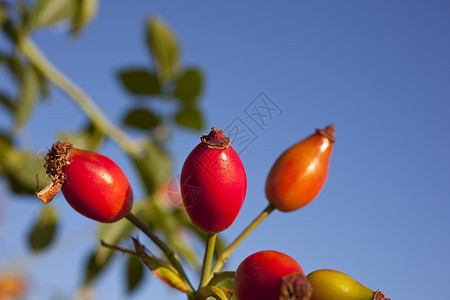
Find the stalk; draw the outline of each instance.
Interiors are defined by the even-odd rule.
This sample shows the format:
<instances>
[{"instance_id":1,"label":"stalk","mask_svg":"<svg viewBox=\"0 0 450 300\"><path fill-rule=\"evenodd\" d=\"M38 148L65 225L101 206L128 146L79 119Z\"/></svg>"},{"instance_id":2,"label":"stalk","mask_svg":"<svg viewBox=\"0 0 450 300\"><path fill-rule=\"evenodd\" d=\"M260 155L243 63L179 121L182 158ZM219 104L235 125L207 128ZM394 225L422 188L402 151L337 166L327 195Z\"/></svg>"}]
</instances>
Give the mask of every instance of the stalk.
<instances>
[{"instance_id":1,"label":"stalk","mask_svg":"<svg viewBox=\"0 0 450 300\"><path fill-rule=\"evenodd\" d=\"M179 273L190 287L194 290L192 285L189 280L189 279L182 266L177 254L162 240L156 235L153 232L149 227L133 214L131 212L125 217L138 228L158 246L165 255L172 265Z\"/></svg>"},{"instance_id":2,"label":"stalk","mask_svg":"<svg viewBox=\"0 0 450 300\"><path fill-rule=\"evenodd\" d=\"M58 87L72 99L83 111L93 123L96 127L113 140L127 153L133 155L137 153L139 148L137 144L126 135L121 129L114 125L96 105L93 101L85 92L53 65L45 55L41 51L35 43L28 37L23 37L18 43L20 50L26 55L39 71L43 73L45 77Z\"/></svg>"},{"instance_id":3,"label":"stalk","mask_svg":"<svg viewBox=\"0 0 450 300\"><path fill-rule=\"evenodd\" d=\"M269 203L267 207L245 228L242 232L223 252L218 255L218 259L212 271L212 274L219 272L229 257L232 253L247 236L275 209L275 206ZM210 278L211 280L211 275Z\"/></svg>"},{"instance_id":4,"label":"stalk","mask_svg":"<svg viewBox=\"0 0 450 300\"><path fill-rule=\"evenodd\" d=\"M210 275L214 252L216 240L216 234L207 233L205 252L202 267L201 278L199 288L205 286L206 286L209 281L211 274Z\"/></svg>"}]
</instances>

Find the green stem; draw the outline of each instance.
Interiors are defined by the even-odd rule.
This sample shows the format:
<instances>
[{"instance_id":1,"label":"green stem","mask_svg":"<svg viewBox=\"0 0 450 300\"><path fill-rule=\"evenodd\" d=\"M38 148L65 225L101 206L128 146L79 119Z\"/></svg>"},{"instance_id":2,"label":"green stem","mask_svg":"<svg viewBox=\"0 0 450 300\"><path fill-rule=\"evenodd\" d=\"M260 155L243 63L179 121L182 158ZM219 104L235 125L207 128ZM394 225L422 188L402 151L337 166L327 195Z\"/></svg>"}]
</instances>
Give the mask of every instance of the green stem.
<instances>
[{"instance_id":1,"label":"green stem","mask_svg":"<svg viewBox=\"0 0 450 300\"><path fill-rule=\"evenodd\" d=\"M200 283L199 288L205 286L206 286L210 279L210 275L212 263L214 252L216 240L216 234L214 233L208 233L207 235L205 251L202 267L202 270Z\"/></svg>"},{"instance_id":2,"label":"green stem","mask_svg":"<svg viewBox=\"0 0 450 300\"><path fill-rule=\"evenodd\" d=\"M182 266L177 254L162 240L156 235L153 232L149 227L133 214L131 212L125 217L138 228L158 246L165 255L172 265L179 273L190 287L193 291L194 290L192 285L189 280L189 279Z\"/></svg>"},{"instance_id":3,"label":"green stem","mask_svg":"<svg viewBox=\"0 0 450 300\"><path fill-rule=\"evenodd\" d=\"M136 154L139 148L136 143L132 140L119 128L113 124L95 104L91 98L82 91L79 87L52 64L48 59L40 50L36 44L28 37L24 37L18 41L18 45L22 52L26 55L39 71L43 73L47 79L57 86L72 99L73 99L93 123L98 128L106 135L116 142L124 151L130 154Z\"/></svg>"},{"instance_id":4,"label":"green stem","mask_svg":"<svg viewBox=\"0 0 450 300\"><path fill-rule=\"evenodd\" d=\"M208 286L215 286L221 282L228 279L233 279L235 276L236 271L222 271L224 272L214 273L212 278L208 284Z\"/></svg>"},{"instance_id":5,"label":"green stem","mask_svg":"<svg viewBox=\"0 0 450 300\"><path fill-rule=\"evenodd\" d=\"M212 274L219 272L229 257L232 253L243 240L263 221L275 208L270 202L269 205L250 223L248 227L244 229L240 235L221 253L218 255L218 259L212 271Z\"/></svg>"}]
</instances>

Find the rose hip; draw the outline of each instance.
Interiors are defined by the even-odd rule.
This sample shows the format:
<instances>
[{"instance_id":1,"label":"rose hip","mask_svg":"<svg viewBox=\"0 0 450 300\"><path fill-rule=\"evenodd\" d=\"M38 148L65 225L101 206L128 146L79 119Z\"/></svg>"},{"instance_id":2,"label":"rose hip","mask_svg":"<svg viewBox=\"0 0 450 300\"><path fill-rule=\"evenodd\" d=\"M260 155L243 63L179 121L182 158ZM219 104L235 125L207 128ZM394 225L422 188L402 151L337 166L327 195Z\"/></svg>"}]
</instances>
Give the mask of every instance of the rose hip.
<instances>
[{"instance_id":1,"label":"rose hip","mask_svg":"<svg viewBox=\"0 0 450 300\"><path fill-rule=\"evenodd\" d=\"M213 127L210 133L201 137L201 143L196 146L191 152L186 159L183 166L180 179L182 199L186 210L193 224L201 230L208 233L217 233L222 231L229 227L235 220L243 204L246 192L247 184L245 169L238 155L230 145L232 141L224 135L223 131Z\"/></svg>"},{"instance_id":2,"label":"rose hip","mask_svg":"<svg viewBox=\"0 0 450 300\"><path fill-rule=\"evenodd\" d=\"M266 180L265 190L267 199L280 211L289 212L300 208L308 204L318 195L324 184L328 174L329 162L333 147L335 127L331 125L322 130L318 129L314 134L287 149L277 160L272 167Z\"/></svg>"},{"instance_id":3,"label":"rose hip","mask_svg":"<svg viewBox=\"0 0 450 300\"><path fill-rule=\"evenodd\" d=\"M263 250L255 253L249 256L241 262L236 271L234 282L235 293L238 300L257 300L302 299L308 299L311 292L305 277L303 269L297 261L288 255L281 252L270 250ZM286 289L289 285L298 287L291 290L297 290L297 293L293 292L296 298L285 297ZM289 276L293 277L293 281L289 280ZM290 283L286 284L286 277Z\"/></svg>"},{"instance_id":4,"label":"rose hip","mask_svg":"<svg viewBox=\"0 0 450 300\"><path fill-rule=\"evenodd\" d=\"M57 142L53 146L45 158L46 162L44 166L52 180L52 184L36 195L42 199L45 204L52 200L56 195L60 187L68 203L77 211L81 214L87 217L100 222L114 222L124 217L130 212L133 201L133 193L127 178L124 173L117 164L107 157L101 154L91 151L82 150L74 148L70 142L61 143Z\"/></svg>"}]
</instances>

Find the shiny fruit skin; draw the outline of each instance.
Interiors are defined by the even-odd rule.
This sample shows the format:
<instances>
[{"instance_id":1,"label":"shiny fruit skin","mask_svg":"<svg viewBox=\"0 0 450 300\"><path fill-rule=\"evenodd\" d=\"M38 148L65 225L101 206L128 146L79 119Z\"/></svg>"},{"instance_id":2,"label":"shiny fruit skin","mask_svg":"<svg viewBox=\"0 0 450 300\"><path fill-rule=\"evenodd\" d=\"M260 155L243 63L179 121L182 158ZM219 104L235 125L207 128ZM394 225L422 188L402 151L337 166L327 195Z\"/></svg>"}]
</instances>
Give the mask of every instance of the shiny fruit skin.
<instances>
[{"instance_id":1,"label":"shiny fruit skin","mask_svg":"<svg viewBox=\"0 0 450 300\"><path fill-rule=\"evenodd\" d=\"M133 193L127 178L124 173L117 164L107 157L99 153L73 148L68 154L67 165L62 169L65 175L65 179L62 185L62 191L68 203L77 211L81 214L96 221L108 223L116 221L124 217L130 212L133 201Z\"/></svg>"},{"instance_id":2,"label":"shiny fruit skin","mask_svg":"<svg viewBox=\"0 0 450 300\"><path fill-rule=\"evenodd\" d=\"M229 146L225 149L217 149L208 147L203 141L191 151L186 159L183 166L180 179L181 191L184 206L193 224L202 231L208 233L218 233L228 228L235 220L243 204L246 192L247 182L245 170L241 160L233 148ZM219 133L223 136L223 132Z\"/></svg>"},{"instance_id":3,"label":"shiny fruit skin","mask_svg":"<svg viewBox=\"0 0 450 300\"><path fill-rule=\"evenodd\" d=\"M265 190L267 199L279 210L285 212L293 211L306 205L312 201L320 192L327 178L329 166L329 162L333 147L334 137L334 126L330 125L325 130L318 130L312 135L287 149L277 160L272 167L266 180Z\"/></svg>"},{"instance_id":4,"label":"shiny fruit skin","mask_svg":"<svg viewBox=\"0 0 450 300\"><path fill-rule=\"evenodd\" d=\"M237 269L234 281L234 285L236 296L238 300L279 300L280 296L280 289L282 280L285 276L296 273L305 273L298 262L288 255L274 250L264 250L251 255L242 261Z\"/></svg>"},{"instance_id":5,"label":"shiny fruit skin","mask_svg":"<svg viewBox=\"0 0 450 300\"><path fill-rule=\"evenodd\" d=\"M323 269L312 272L306 276L312 288L312 296L310 300L372 300L374 296L375 292L361 284L348 275L339 271L327 269Z\"/></svg>"}]
</instances>

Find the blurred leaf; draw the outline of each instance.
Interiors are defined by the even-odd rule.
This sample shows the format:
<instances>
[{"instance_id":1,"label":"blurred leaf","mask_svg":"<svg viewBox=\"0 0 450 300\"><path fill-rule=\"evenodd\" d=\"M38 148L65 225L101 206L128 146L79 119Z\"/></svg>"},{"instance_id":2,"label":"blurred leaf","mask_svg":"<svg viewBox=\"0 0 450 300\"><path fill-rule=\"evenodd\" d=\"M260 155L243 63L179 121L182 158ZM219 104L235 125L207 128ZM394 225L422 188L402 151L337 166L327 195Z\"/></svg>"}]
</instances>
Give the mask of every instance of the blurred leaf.
<instances>
[{"instance_id":1,"label":"blurred leaf","mask_svg":"<svg viewBox=\"0 0 450 300\"><path fill-rule=\"evenodd\" d=\"M8 111L13 112L14 110L14 101L7 96L7 95L0 93L0 104L4 106Z\"/></svg>"},{"instance_id":2,"label":"blurred leaf","mask_svg":"<svg viewBox=\"0 0 450 300\"><path fill-rule=\"evenodd\" d=\"M157 126L160 122L159 117L147 109L143 108L134 108L127 112L123 121L126 125L145 130L151 129Z\"/></svg>"},{"instance_id":3,"label":"blurred leaf","mask_svg":"<svg viewBox=\"0 0 450 300\"><path fill-rule=\"evenodd\" d=\"M76 4L74 0L37 0L35 3L30 15L29 24L30 29L34 30L40 27L50 26L55 24L66 19L72 19L74 15L75 8L75 4Z\"/></svg>"},{"instance_id":4,"label":"blurred leaf","mask_svg":"<svg viewBox=\"0 0 450 300\"><path fill-rule=\"evenodd\" d=\"M22 63L18 57L11 57L5 56L3 58L6 63L7 66L10 73L16 81L21 81L22 77L23 71L25 68L26 67L23 67Z\"/></svg>"},{"instance_id":5,"label":"blurred leaf","mask_svg":"<svg viewBox=\"0 0 450 300\"><path fill-rule=\"evenodd\" d=\"M148 194L149 195L153 195L157 190L169 177L171 173L171 165L172 163L170 155L160 148L158 146L155 142L148 142L143 152L139 154L132 157L135 166L140 176L142 182Z\"/></svg>"},{"instance_id":6,"label":"blurred leaf","mask_svg":"<svg viewBox=\"0 0 450 300\"><path fill-rule=\"evenodd\" d=\"M122 239L129 237L134 229L134 226L125 218L113 223L100 223L98 226L98 240L101 240L113 245L117 245ZM96 257L96 264L101 265L107 261L113 252L113 250L109 248L100 246L97 252Z\"/></svg>"},{"instance_id":7,"label":"blurred leaf","mask_svg":"<svg viewBox=\"0 0 450 300\"><path fill-rule=\"evenodd\" d=\"M162 79L166 79L174 76L178 62L178 47L176 37L167 25L161 20L157 18L151 18L148 20L147 33L147 37L148 43L159 68Z\"/></svg>"},{"instance_id":8,"label":"blurred leaf","mask_svg":"<svg viewBox=\"0 0 450 300\"><path fill-rule=\"evenodd\" d=\"M39 91L38 79L36 73L32 67L25 67L23 70L23 74L19 96L15 109L15 122L13 131L17 133L28 120L34 108L35 104L37 98L36 97Z\"/></svg>"},{"instance_id":9,"label":"blurred leaf","mask_svg":"<svg viewBox=\"0 0 450 300\"><path fill-rule=\"evenodd\" d=\"M127 284L127 291L130 293L134 291L139 285L142 281L144 277L144 267L142 263L139 258L135 257L137 256L130 255L128 260L127 263L127 270L126 274L127 276L126 280Z\"/></svg>"},{"instance_id":10,"label":"blurred leaf","mask_svg":"<svg viewBox=\"0 0 450 300\"><path fill-rule=\"evenodd\" d=\"M0 141L0 162L9 181L11 189L17 193L31 194L34 195L36 190L36 179L35 175L38 173L41 184L43 186L50 183L43 167L44 162L36 156L36 154L28 151L20 150L13 148L11 144L3 138Z\"/></svg>"},{"instance_id":11,"label":"blurred leaf","mask_svg":"<svg viewBox=\"0 0 450 300\"><path fill-rule=\"evenodd\" d=\"M189 290L189 288L185 282L181 279L177 271L169 264L148 252L144 246L140 244L138 240L133 238L133 241L136 253L141 260L152 272L152 274L166 284L180 291L185 292Z\"/></svg>"},{"instance_id":12,"label":"blurred leaf","mask_svg":"<svg viewBox=\"0 0 450 300\"><path fill-rule=\"evenodd\" d=\"M130 92L137 95L153 95L160 94L161 90L160 84L154 75L147 70L143 69L136 68L134 69L127 69L119 72L119 77L126 88Z\"/></svg>"},{"instance_id":13,"label":"blurred leaf","mask_svg":"<svg viewBox=\"0 0 450 300\"><path fill-rule=\"evenodd\" d=\"M237 300L236 296L235 295L234 288L234 284L233 280L229 279L228 279L220 282L217 286L219 287L223 287L233 292L233 294L230 299L231 300Z\"/></svg>"},{"instance_id":14,"label":"blurred leaf","mask_svg":"<svg viewBox=\"0 0 450 300\"><path fill-rule=\"evenodd\" d=\"M44 98L48 97L50 94L50 85L48 81L46 76L36 67L33 64L33 68L37 77L38 83L39 85L40 95L43 99Z\"/></svg>"},{"instance_id":15,"label":"blurred leaf","mask_svg":"<svg viewBox=\"0 0 450 300\"><path fill-rule=\"evenodd\" d=\"M186 106L190 106L196 100L200 93L202 89L202 76L199 70L194 68L190 68L182 75L178 81L174 92L174 96L182 101Z\"/></svg>"},{"instance_id":16,"label":"blurred leaf","mask_svg":"<svg viewBox=\"0 0 450 300\"><path fill-rule=\"evenodd\" d=\"M192 246L189 240L181 238L178 235L178 238L173 239L174 244L173 247L174 247L176 252L180 253L181 257L182 257L195 269L199 270L200 268L200 262L198 254Z\"/></svg>"},{"instance_id":17,"label":"blurred leaf","mask_svg":"<svg viewBox=\"0 0 450 300\"><path fill-rule=\"evenodd\" d=\"M28 236L28 241L31 248L34 252L39 252L43 250L49 246L54 240L57 229L58 222L58 218L57 213L52 206L42 206L41 213L39 217L33 227Z\"/></svg>"},{"instance_id":18,"label":"blurred leaf","mask_svg":"<svg viewBox=\"0 0 450 300\"><path fill-rule=\"evenodd\" d=\"M16 25L10 20L12 19L7 19L3 21L3 24L1 24L1 28L5 34L9 39L11 41L16 44L18 43L19 37L19 30Z\"/></svg>"},{"instance_id":19,"label":"blurred leaf","mask_svg":"<svg viewBox=\"0 0 450 300\"><path fill-rule=\"evenodd\" d=\"M0 27L2 26L5 21L6 23L7 17L7 13L5 7L4 9L2 5L0 5Z\"/></svg>"},{"instance_id":20,"label":"blurred leaf","mask_svg":"<svg viewBox=\"0 0 450 300\"><path fill-rule=\"evenodd\" d=\"M66 132L68 133L63 132L58 135L60 140L69 140L80 149L93 150L97 149L101 145L104 140L104 135L94 124L89 122L81 131L77 132Z\"/></svg>"},{"instance_id":21,"label":"blurred leaf","mask_svg":"<svg viewBox=\"0 0 450 300\"><path fill-rule=\"evenodd\" d=\"M96 252L94 250L88 257L86 264L84 278L84 283L86 284L91 282L99 276L111 260L113 251L108 257L100 263L97 258Z\"/></svg>"},{"instance_id":22,"label":"blurred leaf","mask_svg":"<svg viewBox=\"0 0 450 300\"><path fill-rule=\"evenodd\" d=\"M202 116L200 112L197 108L193 107L184 106L177 114L175 118L176 123L181 126L192 129L199 130L203 128L203 125Z\"/></svg>"},{"instance_id":23,"label":"blurred leaf","mask_svg":"<svg viewBox=\"0 0 450 300\"><path fill-rule=\"evenodd\" d=\"M98 0L75 0L75 11L73 23L72 34L75 38L80 34L96 15L98 8Z\"/></svg>"}]
</instances>

